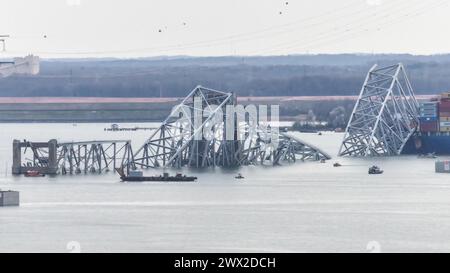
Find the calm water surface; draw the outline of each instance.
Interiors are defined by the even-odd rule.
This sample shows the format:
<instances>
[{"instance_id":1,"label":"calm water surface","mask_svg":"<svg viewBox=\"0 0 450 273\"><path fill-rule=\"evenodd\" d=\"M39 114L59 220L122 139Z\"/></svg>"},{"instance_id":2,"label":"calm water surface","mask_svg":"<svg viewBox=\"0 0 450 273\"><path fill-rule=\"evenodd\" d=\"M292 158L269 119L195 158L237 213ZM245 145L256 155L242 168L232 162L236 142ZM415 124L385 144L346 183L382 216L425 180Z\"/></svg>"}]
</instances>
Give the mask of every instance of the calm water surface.
<instances>
[{"instance_id":1,"label":"calm water surface","mask_svg":"<svg viewBox=\"0 0 450 273\"><path fill-rule=\"evenodd\" d=\"M434 159L418 159L414 156L380 159L349 159L335 158L327 163L301 163L278 167L251 166L235 170L212 169L193 173L199 177L199 182L190 184L162 183L123 184L114 173L103 175L80 175L37 178L13 177L10 172L12 153L11 148L13 138L44 142L54 137L60 141L112 139L131 139L136 149L148 136L150 131L124 132L106 132L102 129L109 124L3 124L0 136L0 188L21 191L21 206L16 208L0 208L0 252L69 252L68 242L78 242L82 252L268 252L370 252L368 245L376 245L384 252L413 252L450 251L450 175L434 173ZM343 134L325 133L321 136L314 134L296 134L301 138L323 149L332 155L336 155ZM379 176L369 176L366 171L371 164L380 164L386 173ZM241 181L233 178L239 171L247 178ZM335 160L343 164L342 168L332 168ZM121 124L121 126L135 126L135 124ZM140 126L157 126L152 123Z\"/></svg>"}]
</instances>

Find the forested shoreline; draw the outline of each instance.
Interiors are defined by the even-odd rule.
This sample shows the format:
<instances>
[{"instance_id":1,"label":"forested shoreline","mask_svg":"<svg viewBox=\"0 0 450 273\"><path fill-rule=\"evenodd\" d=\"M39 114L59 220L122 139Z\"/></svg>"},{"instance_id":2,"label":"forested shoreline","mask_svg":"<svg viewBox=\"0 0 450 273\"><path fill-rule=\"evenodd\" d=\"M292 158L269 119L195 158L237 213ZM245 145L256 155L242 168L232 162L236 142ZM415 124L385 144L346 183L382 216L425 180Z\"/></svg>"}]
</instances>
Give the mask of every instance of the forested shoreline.
<instances>
[{"instance_id":1,"label":"forested shoreline","mask_svg":"<svg viewBox=\"0 0 450 273\"><path fill-rule=\"evenodd\" d=\"M219 57L201 58L181 57L129 60L103 59L77 59L41 60L41 74L34 76L14 76L7 78L0 78L0 97L171 97L183 97L198 84L215 89L234 92L241 96L314 96L357 95L368 70L375 63L382 65L388 65L400 62L404 63L413 86L417 94L436 94L450 89L450 55L421 56L403 55L360 55L344 54L342 55L288 56L278 57Z\"/></svg>"}]
</instances>

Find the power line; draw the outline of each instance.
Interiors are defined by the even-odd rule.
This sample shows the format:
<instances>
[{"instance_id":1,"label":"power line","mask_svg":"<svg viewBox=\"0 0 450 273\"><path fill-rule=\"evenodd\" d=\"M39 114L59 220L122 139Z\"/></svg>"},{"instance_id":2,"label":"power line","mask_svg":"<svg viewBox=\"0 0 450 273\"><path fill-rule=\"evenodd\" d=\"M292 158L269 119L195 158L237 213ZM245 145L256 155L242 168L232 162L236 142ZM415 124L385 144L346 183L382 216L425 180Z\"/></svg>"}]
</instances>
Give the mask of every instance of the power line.
<instances>
[{"instance_id":1,"label":"power line","mask_svg":"<svg viewBox=\"0 0 450 273\"><path fill-rule=\"evenodd\" d=\"M319 15L309 17L289 23L270 27L257 31L250 32L227 36L221 38L183 44L171 45L164 47L163 46L148 48L123 50L109 51L47 52L36 52L41 54L72 55L80 55L126 53L132 53L152 51L155 52L168 52L176 50L178 51L182 50L200 48L216 45L223 45L224 41L232 42L236 43L248 41L254 41L257 39L267 39L266 35L271 34L271 38L281 35L286 35L291 32L282 30L295 27L294 31L298 29L297 26L303 24L302 27L311 32L314 27L333 24L358 16L357 19L351 21L339 27L340 30L327 31L323 32L318 35L314 34L309 40L304 38L299 40L279 44L262 51L260 54L271 52L276 52L282 50L298 48L299 45L309 45L301 47L304 48L318 44L323 41L327 41L335 37L339 38L343 36L347 38L347 34L360 33L358 29L363 28L363 32L370 28L372 22L378 22L379 20L395 16L397 9L400 13L405 8L403 4L397 5L399 3L389 2L383 5L377 10L382 14L368 17L367 12L371 13L374 11L367 8L366 5L364 9L350 10L349 8L354 6L356 2L361 3L360 1L356 1L337 9L330 10ZM330 15L336 15L336 19L328 17ZM407 7L411 6L408 0ZM320 20L323 17L328 20ZM317 23L313 20L319 20Z\"/></svg>"},{"instance_id":2,"label":"power line","mask_svg":"<svg viewBox=\"0 0 450 273\"><path fill-rule=\"evenodd\" d=\"M383 19L385 19L394 16L391 14L396 14L407 7L411 7L410 1L406 1L403 5L391 7L387 7L386 13L377 13L373 16L360 18L354 18L354 20L348 21L343 25L339 26L334 29L330 31L324 31L318 34L313 36L310 40L303 38L288 42L284 42L274 46L267 48L270 52L275 51L279 48L286 49L286 46L295 46L299 44L305 44L305 39L306 42L311 41L321 40L330 36L335 36L341 33L345 34L355 29L363 28L365 29L369 25L374 22L376 23Z\"/></svg>"},{"instance_id":3,"label":"power line","mask_svg":"<svg viewBox=\"0 0 450 273\"><path fill-rule=\"evenodd\" d=\"M412 19L422 15L428 12L432 9L449 5L450 3L450 2L444 0L435 5L431 6L429 10L424 10L420 9L417 11L412 12L398 17L391 20L381 25L377 26L376 32L377 31L379 31L384 28L388 28L395 25L402 23L410 19ZM359 36L354 36L356 35L363 36L369 33L369 29L364 29L352 34L352 35L348 36L348 38L353 39ZM326 41L326 43L337 41L337 43L341 43L345 41L340 38L335 38L330 41ZM323 45L325 43L315 43L317 44L312 44L307 47L310 47L315 46L315 47Z\"/></svg>"},{"instance_id":4,"label":"power line","mask_svg":"<svg viewBox=\"0 0 450 273\"><path fill-rule=\"evenodd\" d=\"M272 35L276 35L285 34L286 32L282 31L283 28L292 27L304 23L320 19L330 15L336 15L340 19L355 15L367 11L367 7L348 13L350 7L352 7L357 3L361 3L361 1L353 1L347 5L343 6L338 9L333 9L318 15L305 18L289 23L273 26L257 31L249 32L227 36L221 38L189 43L164 46L137 49L106 51L98 51L56 52L47 52L49 51L35 52L42 54L71 55L111 54L118 53L132 53L158 50L163 51L179 50L205 47L219 44L220 46L224 42L235 42L250 41L256 39L266 38L265 34L275 31ZM319 22L312 23L302 26L305 28L317 27L329 23L325 20L319 20ZM344 13L340 12L344 10ZM390 3L385 5L392 4Z\"/></svg>"},{"instance_id":5,"label":"power line","mask_svg":"<svg viewBox=\"0 0 450 273\"><path fill-rule=\"evenodd\" d=\"M304 39L277 46L277 48L272 48L266 51L259 52L259 54L265 54L274 52L278 52L282 50L299 49L306 49L310 48L314 46L319 46L324 43L328 43L337 40L341 40L345 37L355 38L355 34L367 33L371 27L370 21L375 21L377 22L379 18L373 18L369 20L369 24L365 24L362 22L359 24L354 23L358 27L351 28L347 28L339 31L327 32L323 33L319 36L314 39L308 41ZM410 11L406 14L395 16L394 18L374 27L379 30L383 27L393 25L392 22L402 23L401 22L405 21L402 19L423 14L427 12L428 10L423 11L424 7L429 6L429 3L424 5L420 6L418 10ZM428 8L431 9L447 5L447 1L439 1L438 3ZM388 18L394 16L389 15L385 15L381 18ZM303 45L302 47L298 47L298 45ZM286 47L282 46L289 45Z\"/></svg>"}]
</instances>

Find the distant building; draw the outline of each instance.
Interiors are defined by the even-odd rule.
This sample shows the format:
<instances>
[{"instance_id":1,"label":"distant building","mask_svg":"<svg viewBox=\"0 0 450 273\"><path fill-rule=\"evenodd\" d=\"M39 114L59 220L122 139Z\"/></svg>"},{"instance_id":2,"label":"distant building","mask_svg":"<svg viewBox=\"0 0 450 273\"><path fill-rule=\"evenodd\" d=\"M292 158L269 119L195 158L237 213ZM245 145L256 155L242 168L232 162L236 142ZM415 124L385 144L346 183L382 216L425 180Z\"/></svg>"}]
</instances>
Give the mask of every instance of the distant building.
<instances>
[{"instance_id":1,"label":"distant building","mask_svg":"<svg viewBox=\"0 0 450 273\"><path fill-rule=\"evenodd\" d=\"M25 57L18 57L9 62L4 61L0 62L0 77L6 77L10 76L14 74L33 75L37 75L40 70L40 61L38 56L29 55Z\"/></svg>"}]
</instances>

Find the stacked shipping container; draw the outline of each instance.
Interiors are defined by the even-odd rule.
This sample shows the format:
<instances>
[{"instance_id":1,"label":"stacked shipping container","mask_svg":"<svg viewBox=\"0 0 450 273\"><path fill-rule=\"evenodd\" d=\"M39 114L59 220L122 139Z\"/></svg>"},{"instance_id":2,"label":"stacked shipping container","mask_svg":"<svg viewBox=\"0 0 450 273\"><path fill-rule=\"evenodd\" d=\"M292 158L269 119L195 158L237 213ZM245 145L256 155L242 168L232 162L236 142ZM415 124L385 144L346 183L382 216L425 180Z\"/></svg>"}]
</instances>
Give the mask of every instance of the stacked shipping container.
<instances>
[{"instance_id":1,"label":"stacked shipping container","mask_svg":"<svg viewBox=\"0 0 450 273\"><path fill-rule=\"evenodd\" d=\"M446 132L450 132L450 92L442 93L440 100L438 101L422 102L420 105L420 113L419 117L420 123L420 131L425 133Z\"/></svg>"},{"instance_id":2,"label":"stacked shipping container","mask_svg":"<svg viewBox=\"0 0 450 273\"><path fill-rule=\"evenodd\" d=\"M439 130L439 103L437 102L424 102L420 104L420 110L419 108L420 114L419 113L420 126L420 131L423 132L438 132Z\"/></svg>"},{"instance_id":3,"label":"stacked shipping container","mask_svg":"<svg viewBox=\"0 0 450 273\"><path fill-rule=\"evenodd\" d=\"M424 102L420 104L419 127L421 134L418 134L414 137L409 139L402 152L404 154L422 154L435 153L441 155L450 155L450 92L441 95L441 97L428 102ZM440 168L441 166L436 166Z\"/></svg>"},{"instance_id":4,"label":"stacked shipping container","mask_svg":"<svg viewBox=\"0 0 450 273\"><path fill-rule=\"evenodd\" d=\"M439 104L440 130L442 132L450 132L450 92L449 92L441 94L441 98L440 105Z\"/></svg>"}]
</instances>

